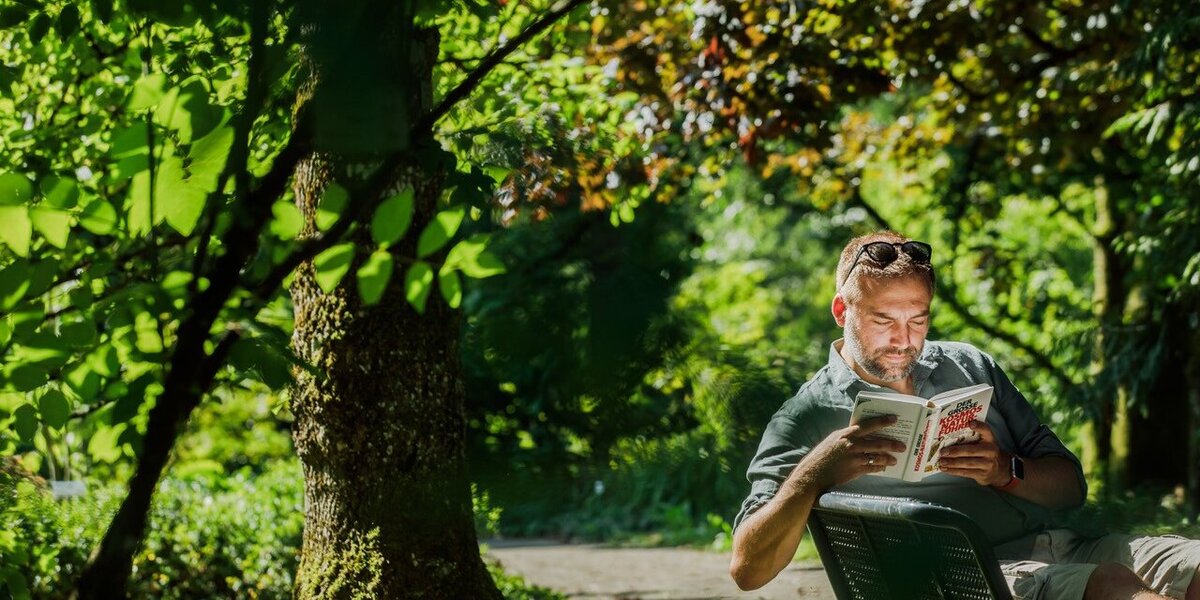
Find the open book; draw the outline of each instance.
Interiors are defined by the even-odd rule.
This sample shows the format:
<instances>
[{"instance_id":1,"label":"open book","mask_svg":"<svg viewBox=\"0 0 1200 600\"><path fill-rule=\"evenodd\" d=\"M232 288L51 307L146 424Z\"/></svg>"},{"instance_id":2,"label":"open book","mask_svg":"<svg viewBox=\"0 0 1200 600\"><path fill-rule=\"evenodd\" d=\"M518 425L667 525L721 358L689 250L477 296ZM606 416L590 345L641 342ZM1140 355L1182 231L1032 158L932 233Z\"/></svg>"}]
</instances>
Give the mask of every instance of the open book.
<instances>
[{"instance_id":1,"label":"open book","mask_svg":"<svg viewBox=\"0 0 1200 600\"><path fill-rule=\"evenodd\" d=\"M986 418L994 388L986 383L943 392L928 399L892 392L862 391L857 395L850 423L854 424L869 418L882 415L897 415L898 419L894 424L878 432L876 436L900 441L905 444L907 451L898 457L898 463L874 475L916 482L933 473L938 472L938 451L944 447L977 440L979 435L969 428L970 422Z\"/></svg>"}]
</instances>

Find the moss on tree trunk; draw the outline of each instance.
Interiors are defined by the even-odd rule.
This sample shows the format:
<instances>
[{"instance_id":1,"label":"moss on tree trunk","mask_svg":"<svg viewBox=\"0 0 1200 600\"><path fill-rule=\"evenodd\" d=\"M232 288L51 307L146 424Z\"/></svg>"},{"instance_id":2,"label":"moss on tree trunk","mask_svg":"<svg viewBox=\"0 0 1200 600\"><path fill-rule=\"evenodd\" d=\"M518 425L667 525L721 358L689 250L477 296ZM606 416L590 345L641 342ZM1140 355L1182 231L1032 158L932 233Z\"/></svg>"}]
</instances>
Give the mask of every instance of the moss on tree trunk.
<instances>
[{"instance_id":1,"label":"moss on tree trunk","mask_svg":"<svg viewBox=\"0 0 1200 600\"><path fill-rule=\"evenodd\" d=\"M404 300L402 258L414 256L415 234L393 249L398 267L380 303L365 307L358 297L353 267L337 289L327 295L317 286L311 262L300 267L291 286L295 314L294 347L300 357L317 368L318 375L302 372L292 393L295 444L305 472L305 527L296 598L500 598L478 554L465 457L464 392L460 376L457 314L434 294L422 316ZM428 110L431 66L437 52L437 34L413 29L402 3L376 3L352 8L311 6L301 13L300 30L306 35L305 64L308 80L301 98L310 103L324 150L300 163L294 182L296 201L307 223L303 235L315 235L314 217L321 194L334 179L348 187L403 145L410 116ZM430 220L440 193L441 176L409 165L396 171L394 188L410 186L416 190L413 233ZM374 247L365 228L359 229L356 267ZM322 123L337 125L322 135Z\"/></svg>"}]
</instances>

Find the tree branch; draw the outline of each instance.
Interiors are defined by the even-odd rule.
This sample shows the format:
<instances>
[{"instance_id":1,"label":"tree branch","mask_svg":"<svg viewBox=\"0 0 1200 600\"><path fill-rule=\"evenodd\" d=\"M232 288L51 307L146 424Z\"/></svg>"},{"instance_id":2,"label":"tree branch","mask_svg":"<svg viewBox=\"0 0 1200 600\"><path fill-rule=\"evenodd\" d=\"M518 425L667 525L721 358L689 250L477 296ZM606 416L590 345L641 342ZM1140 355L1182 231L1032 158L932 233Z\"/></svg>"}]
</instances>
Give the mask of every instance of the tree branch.
<instances>
[{"instance_id":1,"label":"tree branch","mask_svg":"<svg viewBox=\"0 0 1200 600\"><path fill-rule=\"evenodd\" d=\"M547 29L562 17L589 0L569 0L562 7L548 12L506 44L494 50L482 60L479 66L466 76L464 80L449 92L442 99L430 112L420 118L414 125L412 139L417 140L430 135L435 124L457 104L468 96L483 80L486 76L510 54Z\"/></svg>"}]
</instances>

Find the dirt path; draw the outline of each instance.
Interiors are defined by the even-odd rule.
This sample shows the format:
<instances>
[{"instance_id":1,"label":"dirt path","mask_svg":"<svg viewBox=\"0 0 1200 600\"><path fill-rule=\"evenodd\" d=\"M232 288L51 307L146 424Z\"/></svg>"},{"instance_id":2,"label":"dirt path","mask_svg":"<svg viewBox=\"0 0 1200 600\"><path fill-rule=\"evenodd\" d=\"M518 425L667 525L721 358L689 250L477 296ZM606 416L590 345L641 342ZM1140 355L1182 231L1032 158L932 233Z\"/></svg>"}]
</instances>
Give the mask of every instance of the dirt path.
<instances>
[{"instance_id":1,"label":"dirt path","mask_svg":"<svg viewBox=\"0 0 1200 600\"><path fill-rule=\"evenodd\" d=\"M679 548L612 548L595 545L562 544L555 542L523 540L493 540L488 542L490 555L500 561L508 571L520 574L529 582L557 590L574 599L600 600L715 599L797 599L834 600L834 596L824 572L818 563L794 563L767 586L752 592L740 592L728 576L729 554Z\"/></svg>"}]
</instances>

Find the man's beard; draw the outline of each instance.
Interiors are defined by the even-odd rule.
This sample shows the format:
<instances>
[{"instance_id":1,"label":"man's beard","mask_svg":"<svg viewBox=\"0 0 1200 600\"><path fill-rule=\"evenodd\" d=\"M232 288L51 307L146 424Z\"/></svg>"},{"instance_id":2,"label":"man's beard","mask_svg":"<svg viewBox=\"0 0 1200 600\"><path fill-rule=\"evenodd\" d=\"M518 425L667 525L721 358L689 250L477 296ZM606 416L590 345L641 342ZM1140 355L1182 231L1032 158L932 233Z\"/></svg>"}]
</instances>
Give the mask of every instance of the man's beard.
<instances>
[{"instance_id":1,"label":"man's beard","mask_svg":"<svg viewBox=\"0 0 1200 600\"><path fill-rule=\"evenodd\" d=\"M885 383L891 383L905 380L910 376L916 365L917 350L914 346L902 350L886 347L881 348L874 352L871 356L867 356L861 341L858 330L852 319L847 319L845 331L845 346L856 363L872 376ZM902 352L908 360L900 366L885 366L881 360L887 354Z\"/></svg>"}]
</instances>

